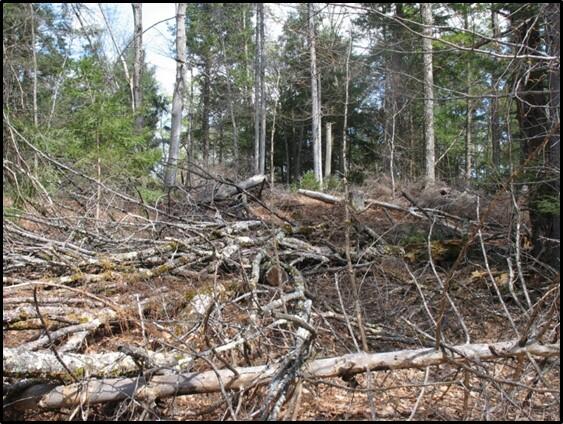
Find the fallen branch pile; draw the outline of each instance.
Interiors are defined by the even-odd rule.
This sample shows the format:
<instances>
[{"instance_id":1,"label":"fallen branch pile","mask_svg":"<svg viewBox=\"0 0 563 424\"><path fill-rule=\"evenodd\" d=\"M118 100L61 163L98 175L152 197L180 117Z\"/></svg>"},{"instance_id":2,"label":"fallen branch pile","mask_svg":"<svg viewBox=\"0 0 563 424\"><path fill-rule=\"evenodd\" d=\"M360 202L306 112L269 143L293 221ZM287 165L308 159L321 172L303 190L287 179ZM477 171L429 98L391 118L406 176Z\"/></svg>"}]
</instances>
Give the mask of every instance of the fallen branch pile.
<instances>
[{"instance_id":1,"label":"fallen branch pile","mask_svg":"<svg viewBox=\"0 0 563 424\"><path fill-rule=\"evenodd\" d=\"M356 380L370 372L406 369L428 369L441 365L465 373L463 414L470 414L470 401L477 405L483 397L471 392L476 380L488 381L488 389L509 398L514 410L525 411L520 393L552 393L556 391L547 377L559 355L558 328L559 285L554 282L535 288L519 286L509 258L508 292L498 286L503 272L486 266L470 275L437 266L429 237L426 260L409 264L385 238L385 230L362 221L363 211L356 211L356 240L350 248L352 267L363 278L360 299L371 352L352 353L360 329L352 307L353 294L347 284L346 255L337 221L303 225L285 214L272 194L269 203L248 192L264 183L264 176L256 176L241 184L224 185L204 202L175 203L181 212L142 206L117 197L96 208L107 211L98 220L92 214L92 199L78 192L45 210L5 211L3 226L3 322L4 328L3 373L5 411L72 408L126 400L154 418L166 415L155 406L155 400L189 394L218 392L225 416L270 419L298 414L303 384L334 383L336 377L345 382L345 390L373 391ZM389 220L426 219L428 214L460 232L463 219L448 213L369 200L367 205L386 208ZM335 214L343 199L321 193L300 191L304 195L329 203ZM261 208L283 224L252 215L253 197ZM505 337L486 339L486 322L494 323ZM517 360L513 375L496 368L508 360ZM484 251L491 248L480 238Z\"/></svg>"}]
</instances>

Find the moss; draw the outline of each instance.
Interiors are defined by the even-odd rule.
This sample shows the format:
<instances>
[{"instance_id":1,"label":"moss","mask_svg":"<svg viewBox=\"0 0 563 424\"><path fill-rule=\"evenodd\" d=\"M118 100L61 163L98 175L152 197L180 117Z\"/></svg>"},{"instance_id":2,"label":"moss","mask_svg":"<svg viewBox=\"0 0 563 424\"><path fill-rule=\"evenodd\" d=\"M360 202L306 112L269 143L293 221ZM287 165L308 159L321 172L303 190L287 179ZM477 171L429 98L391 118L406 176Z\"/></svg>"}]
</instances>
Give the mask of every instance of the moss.
<instances>
[{"instance_id":1,"label":"moss","mask_svg":"<svg viewBox=\"0 0 563 424\"><path fill-rule=\"evenodd\" d=\"M426 239L426 235L424 233L420 232L415 232L406 236L399 241L399 244L403 246L410 245L425 243Z\"/></svg>"},{"instance_id":2,"label":"moss","mask_svg":"<svg viewBox=\"0 0 563 424\"><path fill-rule=\"evenodd\" d=\"M196 289L187 289L184 294L184 297L187 302L191 302L193 299L198 293Z\"/></svg>"},{"instance_id":3,"label":"moss","mask_svg":"<svg viewBox=\"0 0 563 424\"><path fill-rule=\"evenodd\" d=\"M115 263L112 262L109 258L105 257L101 257L99 260L99 263L101 267L104 271L110 271L115 269Z\"/></svg>"},{"instance_id":4,"label":"moss","mask_svg":"<svg viewBox=\"0 0 563 424\"><path fill-rule=\"evenodd\" d=\"M82 272L76 272L70 276L70 282L75 282L79 281L84 277L84 273Z\"/></svg>"}]
</instances>

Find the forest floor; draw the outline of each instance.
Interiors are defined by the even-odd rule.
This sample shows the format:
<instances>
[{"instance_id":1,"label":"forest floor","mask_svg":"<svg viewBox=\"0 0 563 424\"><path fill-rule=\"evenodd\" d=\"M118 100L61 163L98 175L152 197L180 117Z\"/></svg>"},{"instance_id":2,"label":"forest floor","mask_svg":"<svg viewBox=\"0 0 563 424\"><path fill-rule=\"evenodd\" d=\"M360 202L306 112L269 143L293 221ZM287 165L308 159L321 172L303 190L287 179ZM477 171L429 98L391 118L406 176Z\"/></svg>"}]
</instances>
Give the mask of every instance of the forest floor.
<instances>
[{"instance_id":1,"label":"forest floor","mask_svg":"<svg viewBox=\"0 0 563 424\"><path fill-rule=\"evenodd\" d=\"M303 363L360 352L363 332L370 353L395 352L435 347L438 335L443 349L468 343L492 343L515 340L553 344L559 342L559 273L531 258L525 232L514 234L515 220L525 229L526 213L514 214L511 196L480 198L439 186L430 191L411 186L393 195L384 183L364 185L366 208L351 211L350 246L346 246L345 205L332 204L281 189L239 195L222 202L171 201L158 209L142 209L116 199L107 202L96 217L86 196L53 203L43 215L40 207L15 208L5 197L3 238L4 386L3 412L5 420L134 420L138 419L207 420L268 418L310 420L557 420L559 416L559 354L534 358L530 354L488 361L469 359L462 363L444 360L442 364L313 378L298 370L284 387L276 378L235 390L220 382L218 388L180 396L162 396L150 401L130 395L105 402L71 401L44 407L52 386L72 386L79 379L136 376L146 371L139 364L123 361L125 346L140 347L153 359L170 352L176 355L175 372L201 372L282 363L296 353ZM76 368L71 361L73 353L87 359L101 353L117 355L102 368L100 363ZM359 293L354 293L346 252L348 248ZM55 383L38 395L30 390L46 382ZM189 368L180 368L179 357L190 357ZM369 203L371 199L398 207L391 208ZM361 313L360 323L355 309L357 298Z\"/></svg>"}]
</instances>

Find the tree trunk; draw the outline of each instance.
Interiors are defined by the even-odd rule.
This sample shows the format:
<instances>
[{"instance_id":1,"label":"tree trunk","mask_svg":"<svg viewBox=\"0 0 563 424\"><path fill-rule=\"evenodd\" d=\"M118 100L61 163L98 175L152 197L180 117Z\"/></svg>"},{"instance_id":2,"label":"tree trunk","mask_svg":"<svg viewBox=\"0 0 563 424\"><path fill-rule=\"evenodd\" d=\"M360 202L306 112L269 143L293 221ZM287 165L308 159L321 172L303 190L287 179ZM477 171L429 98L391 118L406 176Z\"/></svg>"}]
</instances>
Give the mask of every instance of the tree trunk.
<instances>
[{"instance_id":1,"label":"tree trunk","mask_svg":"<svg viewBox=\"0 0 563 424\"><path fill-rule=\"evenodd\" d=\"M291 182L291 166L289 144L288 139L287 132L286 128L283 128L283 135L285 151L285 157L286 167L284 177L285 175L285 181L288 186Z\"/></svg>"},{"instance_id":2,"label":"tree trunk","mask_svg":"<svg viewBox=\"0 0 563 424\"><path fill-rule=\"evenodd\" d=\"M210 85L211 59L208 52L204 60L204 69L202 93L202 132L203 154L203 161L206 168L209 166L209 125L210 103Z\"/></svg>"},{"instance_id":3,"label":"tree trunk","mask_svg":"<svg viewBox=\"0 0 563 424\"><path fill-rule=\"evenodd\" d=\"M39 127L38 126L38 116L37 93L37 61L36 52L35 21L35 15L33 7L33 3L29 3L30 14L31 18L31 45L33 68L33 120L35 128Z\"/></svg>"},{"instance_id":4,"label":"tree trunk","mask_svg":"<svg viewBox=\"0 0 563 424\"><path fill-rule=\"evenodd\" d=\"M421 10L424 27L423 32L424 37L422 41L423 47L424 79L424 105L425 127L426 151L425 157L426 173L426 178L428 183L435 183L435 168L434 125L433 104L434 106L433 91L433 76L432 53L432 40L428 37L432 37L432 27L433 23L432 12L432 4L426 3L421 3Z\"/></svg>"},{"instance_id":5,"label":"tree trunk","mask_svg":"<svg viewBox=\"0 0 563 424\"><path fill-rule=\"evenodd\" d=\"M308 3L308 38L310 50L311 87L312 109L312 129L314 170L315 178L321 187L323 183L322 168L321 143L320 124L319 96L318 89L318 79L316 61L316 48L314 16L314 8L312 3Z\"/></svg>"},{"instance_id":6,"label":"tree trunk","mask_svg":"<svg viewBox=\"0 0 563 424\"><path fill-rule=\"evenodd\" d=\"M256 384L260 385L268 383L280 371L278 366L263 365L243 368L235 367L236 373L227 368L202 372L194 372L181 374L155 375L148 381L143 376L128 378L113 378L87 381L69 385L39 384L28 388L11 401L12 407L18 410L39 408L43 409L72 408L85 404L103 403L135 398L139 400L163 398L189 394L220 392L222 388L239 389ZM537 342L523 347L518 347L518 341L507 341L489 344L467 344L455 346L451 349L438 350L427 348L377 353L356 353L335 357L314 360L302 367L301 372L305 378L316 378L347 377L367 371L388 371L398 369L423 369L430 366L445 364L464 364L470 361L479 363L506 358L525 358L529 355L546 358L560 356L560 344L543 345ZM62 368L51 354L50 362L56 367ZM66 355L62 355L63 362L70 362ZM47 363L43 358L39 364Z\"/></svg>"},{"instance_id":7,"label":"tree trunk","mask_svg":"<svg viewBox=\"0 0 563 424\"><path fill-rule=\"evenodd\" d=\"M187 186L191 186L191 174L190 170L191 162L193 159L193 117L194 97L193 88L194 84L193 77L193 68L190 71L190 87L188 101L188 106L187 115L188 119L186 135L186 141L185 145L186 153L186 164L185 168L186 174L186 182ZM185 80L186 85L187 83L187 67L186 65Z\"/></svg>"},{"instance_id":8,"label":"tree trunk","mask_svg":"<svg viewBox=\"0 0 563 424\"><path fill-rule=\"evenodd\" d=\"M498 107L499 102L497 96L497 85L495 73L493 71L492 80L493 80L492 87L493 98L491 99L490 114L491 148L492 146L492 162L494 170L498 170L501 158L500 141L501 134L500 133L500 127ZM498 39L500 32L498 22L497 14L493 4L491 12L491 22L493 33L493 38ZM494 42L494 46L495 50L498 50L498 43Z\"/></svg>"},{"instance_id":9,"label":"tree trunk","mask_svg":"<svg viewBox=\"0 0 563 424\"><path fill-rule=\"evenodd\" d=\"M536 177L530 187L529 199L530 217L534 245L533 253L537 258L546 262L559 269L560 265L559 251L559 196L559 92L552 91L549 99L545 94L546 84L550 84L552 90L559 87L559 64L550 61L551 73L545 67L528 64L530 68L521 77L523 81L517 99L518 119L523 141L524 165L534 170ZM512 25L516 28L515 33L518 42L533 51L541 49L543 42L539 23L532 18L537 16L540 6L533 4L521 8L512 15ZM559 23L552 22L553 17L544 15L549 33L548 49L554 53L559 55ZM546 106L551 106L550 113L553 117L547 115Z\"/></svg>"},{"instance_id":10,"label":"tree trunk","mask_svg":"<svg viewBox=\"0 0 563 424\"><path fill-rule=\"evenodd\" d=\"M331 175L332 153L332 122L326 122L326 146L325 169L325 178L327 178Z\"/></svg>"},{"instance_id":11,"label":"tree trunk","mask_svg":"<svg viewBox=\"0 0 563 424\"><path fill-rule=\"evenodd\" d=\"M133 77L133 98L135 117L135 131L137 134L141 132L144 125L144 121L142 104L143 100L142 85L142 66L143 62L142 37L143 32L142 25L142 3L132 3L134 19L134 54Z\"/></svg>"},{"instance_id":12,"label":"tree trunk","mask_svg":"<svg viewBox=\"0 0 563 424\"><path fill-rule=\"evenodd\" d=\"M185 66L186 58L186 38L185 25L186 3L179 3L177 6L176 23L176 49L177 53L176 64L176 80L174 89L171 116L172 120L171 125L171 136L167 167L165 177L165 183L167 187L171 187L175 185L176 179L178 156L180 139L184 88L185 84L183 67Z\"/></svg>"},{"instance_id":13,"label":"tree trunk","mask_svg":"<svg viewBox=\"0 0 563 424\"><path fill-rule=\"evenodd\" d=\"M260 70L259 68L260 76L260 120L261 118L260 127L260 173L265 175L266 151L266 108L265 85L265 66L264 45L265 41L264 30L264 3L258 3L259 16L260 44Z\"/></svg>"},{"instance_id":14,"label":"tree trunk","mask_svg":"<svg viewBox=\"0 0 563 424\"><path fill-rule=\"evenodd\" d=\"M271 188L275 187L274 186L274 179L275 175L274 168L274 151L275 153L274 144L274 140L276 125L276 113L280 95L279 97L280 72L278 72L276 83L276 90L277 96L274 104L272 122L271 136L270 149L270 164L271 184Z\"/></svg>"},{"instance_id":15,"label":"tree trunk","mask_svg":"<svg viewBox=\"0 0 563 424\"><path fill-rule=\"evenodd\" d=\"M467 95L466 108L466 117L465 140L465 183L468 185L471 179L472 161L472 112L473 114L470 96L471 93L472 75L471 63L468 57L466 64L466 91ZM464 25L466 30L469 30L469 18L467 9L464 14Z\"/></svg>"},{"instance_id":16,"label":"tree trunk","mask_svg":"<svg viewBox=\"0 0 563 424\"><path fill-rule=\"evenodd\" d=\"M262 46L261 15L261 3L256 3L256 23L255 34L256 42L255 61L254 74L255 78L254 97L255 99L254 104L255 110L254 119L255 129L254 152L254 174L261 174L262 154L261 148L262 98L261 99L262 92L262 84L261 80L262 74Z\"/></svg>"}]
</instances>

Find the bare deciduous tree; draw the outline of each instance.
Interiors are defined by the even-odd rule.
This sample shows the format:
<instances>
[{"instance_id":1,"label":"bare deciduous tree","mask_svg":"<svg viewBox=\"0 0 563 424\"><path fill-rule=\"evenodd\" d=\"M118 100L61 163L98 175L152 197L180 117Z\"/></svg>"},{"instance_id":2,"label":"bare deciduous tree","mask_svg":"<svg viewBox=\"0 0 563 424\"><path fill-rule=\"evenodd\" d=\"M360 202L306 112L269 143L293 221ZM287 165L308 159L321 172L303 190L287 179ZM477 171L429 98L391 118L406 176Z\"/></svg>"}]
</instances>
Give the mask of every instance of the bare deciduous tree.
<instances>
[{"instance_id":1,"label":"bare deciduous tree","mask_svg":"<svg viewBox=\"0 0 563 424\"><path fill-rule=\"evenodd\" d=\"M185 83L184 79L185 75L184 68L186 65L186 31L185 27L186 3L180 3L175 7L177 8L176 19L176 49L177 53L176 62L176 80L173 94L171 134L168 161L165 176L165 183L169 188L175 184L179 149L183 103L183 99Z\"/></svg>"}]
</instances>

